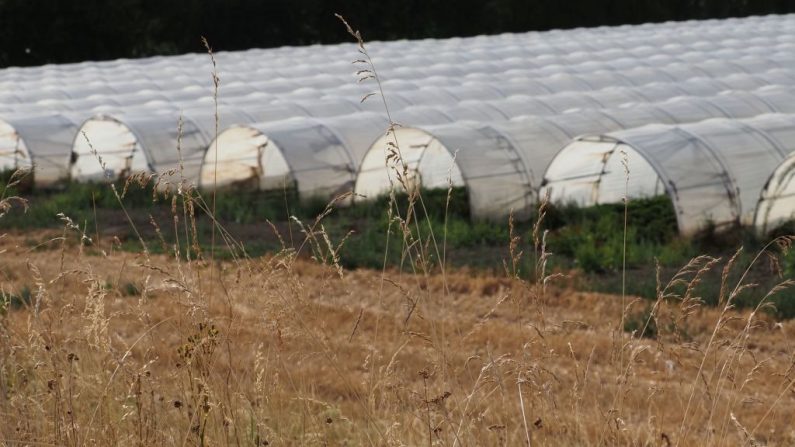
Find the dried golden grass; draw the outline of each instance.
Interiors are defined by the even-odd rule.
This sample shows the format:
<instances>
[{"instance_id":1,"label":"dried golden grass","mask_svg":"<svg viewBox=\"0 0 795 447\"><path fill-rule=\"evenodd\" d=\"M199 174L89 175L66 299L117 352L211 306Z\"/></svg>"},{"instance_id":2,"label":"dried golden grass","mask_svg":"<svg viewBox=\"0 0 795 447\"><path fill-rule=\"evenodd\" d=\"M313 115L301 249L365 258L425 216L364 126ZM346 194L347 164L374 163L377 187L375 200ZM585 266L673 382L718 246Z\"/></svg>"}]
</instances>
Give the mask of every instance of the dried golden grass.
<instances>
[{"instance_id":1,"label":"dried golden grass","mask_svg":"<svg viewBox=\"0 0 795 447\"><path fill-rule=\"evenodd\" d=\"M0 284L5 304L0 316L0 444L7 445L606 445L792 445L795 441L791 420L795 404L795 360L791 343L795 322L772 322L761 310L737 311L731 302L748 284L728 284L738 257L726 261L698 256L671 279L659 279L658 295L647 314L640 313L649 306L638 298L577 292L555 284L559 273L547 273L543 202L530 247L523 247L512 226L504 263L506 275L497 277L467 270L449 271L443 263L445 242L417 231L428 212L401 156L393 121L361 34L345 24L362 54L360 78L377 82L390 122L386 162L395 175L389 207L390 227L402 241L403 270L347 271L340 266L340 241L332 241L322 223L333 212L334 202L310 224L295 220L303 238L268 257L253 260L213 216L215 207L182 180L163 194L172 204L172 223L179 237L170 248L161 236L158 241L170 255L151 255L143 238L141 254L123 252L94 240L66 215L62 233L9 234L1 239ZM236 256L220 263L200 252L194 216L198 212L210 215L224 244ZM695 286L707 272L723 267L721 308L705 308ZM777 239L756 258L789 248L792 239ZM626 318L644 314L641 331L623 332ZM122 206L127 186L161 179L135 175L120 194L112 190ZM524 253L535 255L536 272L520 272ZM409 208L399 209L394 198L398 188L409 194ZM0 211L9 212L14 198L0 198ZM12 295L26 297L19 306L10 307ZM655 339L640 336L654 323ZM220 81L212 71L217 96ZM34 236L43 241L29 247Z\"/></svg>"},{"instance_id":2,"label":"dried golden grass","mask_svg":"<svg viewBox=\"0 0 795 447\"><path fill-rule=\"evenodd\" d=\"M497 278L466 271L420 277L387 271L390 280L379 294L381 272L339 271L335 265L297 259L289 252L262 259L218 264L218 278L211 283L208 264L177 265L173 257L116 252L111 255L81 253L81 233L68 233L69 243L32 251L18 235L4 238L3 289L12 292L29 284L35 297L27 307L7 310L2 319L0 358L0 438L5 442L56 444L229 444L428 445L495 445L596 445L685 445L788 444L795 441L790 419L794 409L792 322L776 323L751 311L694 307L683 308L679 299L660 299L655 317L678 325L659 324L660 335L655 341L615 332L622 305L616 297L549 287L543 325L527 286L509 278ZM123 283L140 283L139 297L121 294ZM220 296L208 307L198 292ZM432 332L445 331L444 345ZM635 300L627 314L644 306ZM423 307L414 302L422 294Z\"/></svg>"}]
</instances>

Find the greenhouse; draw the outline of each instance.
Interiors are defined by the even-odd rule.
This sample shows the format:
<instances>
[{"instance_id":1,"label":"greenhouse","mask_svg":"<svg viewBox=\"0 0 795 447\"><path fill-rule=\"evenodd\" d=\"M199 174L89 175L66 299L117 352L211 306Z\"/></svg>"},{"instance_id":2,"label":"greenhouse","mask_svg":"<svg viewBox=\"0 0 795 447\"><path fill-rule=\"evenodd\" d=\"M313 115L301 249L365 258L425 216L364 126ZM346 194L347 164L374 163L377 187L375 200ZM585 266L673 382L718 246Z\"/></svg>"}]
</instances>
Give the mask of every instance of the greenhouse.
<instances>
[{"instance_id":1,"label":"greenhouse","mask_svg":"<svg viewBox=\"0 0 795 447\"><path fill-rule=\"evenodd\" d=\"M550 115L573 109L597 109L634 99L638 99L641 89L634 87L613 87L582 95L565 92L534 97L510 97L485 101L471 100L461 100L444 88L419 88L389 97L399 122L405 120L400 110L413 103L441 105L431 119L427 112L418 124L429 125L458 120L497 121L529 114ZM224 130L228 125L280 120L286 117L302 116L321 117L344 115L362 110L378 110L383 107L377 102L370 102L365 105L337 97L331 97L318 101L279 101L268 103L268 97L258 96L252 99L232 97L222 102L229 107L220 114L223 120L218 130ZM205 140L195 139L196 146L182 146L184 160L193 160L205 148L215 131L215 120L211 102L201 100L184 105L198 104L187 109L201 122L198 127L203 135L210 136ZM711 93L726 85L721 79L680 84L664 83L648 90L645 95L652 95L656 90L660 96L690 91L694 93ZM120 133L105 133L99 140L103 143L94 146L101 155L107 149L114 153L112 135L119 135L116 145L123 152L130 148L128 141L136 134L158 133L163 136L163 130L149 130L148 124L137 124L140 130ZM177 132L176 124L172 122L165 132L171 135L167 138L154 138L145 146L138 145L140 150L159 154L166 153L175 153ZM111 163L102 176L79 164L72 171L73 178L80 180L90 179L95 180L104 177L115 178L116 174L111 174L124 166ZM148 109L161 108L161 114L169 110L175 115L179 113L176 103L172 109L169 103L150 103L145 104ZM95 140L91 133L105 129L89 120L90 125L83 126L90 140ZM177 168L176 157L165 157L174 164L157 163L164 170ZM740 83L756 85L751 74L734 78ZM107 124L114 122L125 125L125 118L107 119L107 113L99 120ZM86 148L75 147L76 160L83 156ZM719 110L714 110L710 116L734 116ZM455 90L460 97L466 97L466 87L461 87ZM478 96L486 87L473 86L474 96ZM591 131L595 129L579 128L566 138L578 135L580 131ZM774 108L760 107L757 112L781 111ZM469 110L462 110L460 104L468 101ZM154 120L152 127L161 126L160 120ZM151 121L143 113L142 122ZM725 96L723 102L731 101L731 97ZM482 109L476 114L472 110L476 108ZM186 177L192 179L196 177L191 174ZM122 157L131 160L129 154ZM149 158L161 158L152 154Z\"/></svg>"},{"instance_id":2,"label":"greenhouse","mask_svg":"<svg viewBox=\"0 0 795 447\"><path fill-rule=\"evenodd\" d=\"M210 141L221 131L235 124L280 120L284 116L308 116L309 111L293 103L256 105L242 108L220 104L217 116L213 107L201 106L177 110L171 107L140 109L127 113L100 114L85 121L81 126L73 142L70 173L72 179L78 181L112 180L138 173L160 173L181 169L180 178L195 184L198 178L198 171ZM103 158L103 167L98 163L97 156Z\"/></svg>"},{"instance_id":3,"label":"greenhouse","mask_svg":"<svg viewBox=\"0 0 795 447\"><path fill-rule=\"evenodd\" d=\"M148 112L127 117L121 114L106 113L95 119L88 120L79 133L87 137L75 139L74 164L71 174L73 179L83 181L117 177L130 169L134 172L158 172L176 168L179 160L173 156L162 158L163 153L175 154L178 131L175 120L151 119L150 114L163 115L170 113L176 117L180 112L173 103L151 101L146 105ZM230 98L225 101L220 110L219 130L224 130L228 125L268 121L278 121L284 117L303 116L321 117L343 115L367 109L378 110L382 105L370 103L366 106L340 98L310 101L269 102L260 95L254 97ZM479 107L494 112L481 115L480 120L499 120L531 111L546 115L574 107L600 108L608 103L603 100L601 104L590 96L578 96L565 93L543 96L536 99L525 97L494 100L491 106ZM189 165L186 179L194 179L193 160L197 159L215 133L215 116L211 102L205 102L183 110L183 114L190 116L204 138L186 138L182 143L183 170ZM428 112L418 117L423 124L435 124L462 119L473 119L473 109L461 111L456 98L445 89L439 87L431 103L438 102L437 96L441 95L449 101L449 105L438 109L432 114ZM426 102L430 94L424 89L417 89L415 95L404 94L389 98L392 105L397 105L398 120L404 120L406 114L400 111L409 101ZM131 165L123 160L135 160L131 153L142 153L142 157L171 161L145 165L140 163ZM100 173L93 157L85 157L90 151L89 140L97 153L106 159L106 166ZM183 121L183 133L192 126ZM470 104L487 105L473 100ZM139 141L143 139L148 140L144 146ZM152 139L148 135L158 135ZM147 135L142 138L135 135ZM141 98L156 98L151 96Z\"/></svg>"},{"instance_id":4,"label":"greenhouse","mask_svg":"<svg viewBox=\"0 0 795 447\"><path fill-rule=\"evenodd\" d=\"M767 114L741 120L714 119L687 124L671 126L655 124L628 130L578 138L559 153L545 174L543 192L556 202L575 202L582 205L619 202L626 196L633 198L667 195L673 203L680 231L686 234L694 233L709 225L722 226L740 224L770 229L783 218L792 214L791 208L787 208L790 162L781 163L795 150L795 116L788 114Z\"/></svg>"},{"instance_id":5,"label":"greenhouse","mask_svg":"<svg viewBox=\"0 0 795 447\"><path fill-rule=\"evenodd\" d=\"M791 151L786 158L771 174L762 190L754 217L753 226L762 234L767 234L786 222L795 219L795 152Z\"/></svg>"},{"instance_id":6,"label":"greenhouse","mask_svg":"<svg viewBox=\"0 0 795 447\"><path fill-rule=\"evenodd\" d=\"M356 179L354 190L357 198L372 199L387 192L393 187L399 191L419 187L430 188L466 187L473 217L487 219L505 215L508 211L527 212L535 201L529 167L514 143L503 134L491 127L469 122L460 122L451 125L397 128L394 135L384 135L374 143L363 157ZM389 158L390 144L398 140L399 158Z\"/></svg>"},{"instance_id":7,"label":"greenhouse","mask_svg":"<svg viewBox=\"0 0 795 447\"><path fill-rule=\"evenodd\" d=\"M795 89L772 88L753 93L727 93L705 98L682 97L659 103L634 104L608 109L585 109L557 115L520 117L509 121L475 124L454 123L449 125L402 127L395 131L402 155L402 163L389 165L384 162L389 136L383 137L370 147L362 160L355 188L356 195L375 197L388 191L395 183L395 176L405 165L411 179L406 179L406 185L421 185L426 188L447 187L447 178L455 179L455 185L468 188L473 215L484 217L501 217L512 211L526 214L536 204L534 192L543 184L556 194L552 197L558 201L573 200L586 205L600 202L585 202L569 186L554 185L557 169L571 174L575 185L582 167L565 155L575 149L560 150L579 135L598 134L656 123L676 124L700 121L715 117L739 118L774 112L795 113ZM493 166L480 157L494 157L507 162L505 169L495 171ZM600 159L588 155L583 158L590 163ZM468 138L459 138L458 134L465 134ZM503 155L490 155L495 151Z\"/></svg>"},{"instance_id":8,"label":"greenhouse","mask_svg":"<svg viewBox=\"0 0 795 447\"><path fill-rule=\"evenodd\" d=\"M76 123L67 115L51 114L51 115L21 116L10 119L0 120L0 169L5 171L35 167L33 180L39 185L46 186L54 184L68 177L70 149L68 142L74 137L77 127Z\"/></svg>"},{"instance_id":9,"label":"greenhouse","mask_svg":"<svg viewBox=\"0 0 795 447\"><path fill-rule=\"evenodd\" d=\"M232 127L221 134L210 145L202 164L199 185L204 188L239 188L263 190L281 189L286 187L295 188L302 198L317 197L330 198L351 190L361 154L388 127L388 122L382 115L369 112L361 112L343 117L320 119L296 118L269 123L252 124Z\"/></svg>"},{"instance_id":10,"label":"greenhouse","mask_svg":"<svg viewBox=\"0 0 795 447\"><path fill-rule=\"evenodd\" d=\"M302 197L330 197L349 190L371 198L393 188L466 186L473 216L499 219L511 211L526 215L536 205L541 184L558 200L597 203L615 200L616 157L590 135L611 136L656 123L654 129L683 128L714 118L742 120L760 115L769 121L795 110L795 16L787 15L439 39L367 43L382 82L357 82L356 45L350 43L215 53L220 83L216 92L210 73L213 64L205 53L0 70L0 155L3 169L36 166L35 183L45 185L70 177L76 181L116 180L141 172L161 175L161 182L184 181L207 188L267 189L294 187ZM738 211L741 222L769 226L787 216L788 166L782 158L758 163L768 185L758 219L749 208ZM666 193L670 186L647 178L638 187L642 194ZM639 149L627 152L631 169L648 174ZM400 157L386 159L389 137L399 139ZM702 222L681 214L683 232L699 226ZM394 135L384 135L389 124L383 102L389 105L389 117L399 124ZM726 211L715 212L714 220L726 221ZM385 97L361 99L382 89ZM595 159L577 158L579 153L597 154ZM744 123L748 130L766 121Z\"/></svg>"},{"instance_id":11,"label":"greenhouse","mask_svg":"<svg viewBox=\"0 0 795 447\"><path fill-rule=\"evenodd\" d=\"M188 170L197 164L209 140L196 123L188 117L175 116L170 109L159 111L153 110L147 113L137 113L95 116L83 123L73 141L69 171L71 180L85 182L91 181L114 180L140 173L163 172L180 167L180 159ZM186 172L186 177L191 178L190 172Z\"/></svg>"}]
</instances>

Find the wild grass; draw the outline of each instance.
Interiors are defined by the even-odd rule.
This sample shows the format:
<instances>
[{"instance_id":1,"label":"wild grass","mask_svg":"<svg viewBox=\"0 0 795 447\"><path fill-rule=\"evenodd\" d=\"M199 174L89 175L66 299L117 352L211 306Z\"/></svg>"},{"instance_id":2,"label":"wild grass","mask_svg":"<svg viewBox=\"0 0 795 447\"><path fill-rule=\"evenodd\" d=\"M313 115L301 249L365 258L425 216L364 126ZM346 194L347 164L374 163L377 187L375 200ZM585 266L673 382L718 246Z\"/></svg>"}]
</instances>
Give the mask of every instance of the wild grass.
<instances>
[{"instance_id":1,"label":"wild grass","mask_svg":"<svg viewBox=\"0 0 795 447\"><path fill-rule=\"evenodd\" d=\"M747 254L742 250L718 257L690 252L699 245L676 238L662 201L633 202L584 210L541 203L533 221L471 224L461 190L427 191L412 187L397 139L384 151L395 176L391 193L369 205L340 208L337 202L310 205L275 197L219 194L209 201L189 185L157 196L147 176L117 186L72 185L62 193L19 199L13 184L3 192L0 278L0 445L572 445L792 445L795 366L791 342L795 324L766 311L789 287L791 237L783 235ZM605 272L616 272L627 296L576 291L575 286ZM499 260L489 271L455 266L455 253L473 247L461 257ZM379 80L360 34L345 24L359 44L365 79ZM634 251L670 247L669 258L655 265ZM275 242L263 256L255 256L248 244L269 233ZM774 267L775 286L762 289L756 284L764 263ZM647 300L632 293L647 274L653 285ZM702 244L718 243L715 235L704 235ZM568 259L558 263L555 249Z\"/></svg>"},{"instance_id":2,"label":"wild grass","mask_svg":"<svg viewBox=\"0 0 795 447\"><path fill-rule=\"evenodd\" d=\"M574 283L580 290L618 293L622 290L621 274L626 271L633 277L626 285L628 293L651 299L655 298L657 265L668 276L699 253L723 258L733 254L732 247L745 246L750 253L762 249L765 239L743 230L720 234L710 230L689 238L678 236L671 202L665 197L648 198L628 202L626 247L624 251L623 204L609 204L583 208L572 205L547 205L544 223L547 250L555 255L546 260L550 271L573 272ZM63 225L58 213L68 216L99 242L118 240L118 249L140 251L140 245L113 193L106 184L86 184L74 183L59 191L20 191L13 187L7 192L14 196L24 195L29 207L27 212L11 213L0 220L0 228L13 232L35 228L54 231ZM445 246L438 258L435 252L428 253L426 259L431 264L471 268L497 274L503 273L504 246L510 238L508 224L471 220L466 189L454 188L448 190L419 190L428 209L421 226L409 230L426 241L432 233L445 236ZM295 248L301 239L289 239L298 229L291 217L308 222L323 212L327 204L321 199L300 201L294 190L268 192L221 191L216 197L216 217L231 229L249 256L261 256L287 247ZM324 221L324 229L334 241L350 234L340 252L339 264L347 268L376 268L405 266L401 254L402 239L389 219L389 208L407 209L411 201L408 194L397 191L370 201L334 209L332 216ZM117 188L138 229L146 239L162 239L166 243L148 244L152 253L167 253L176 239L174 226L161 223L171 219L171 199L155 192L153 186L118 182ZM210 248L213 218L200 212L195 212L197 243L204 251ZM752 280L768 288L776 284L776 276L767 263L761 263L752 270ZM529 221L513 221L514 229L523 244L532 244L532 228L537 218L536 212ZM786 292L775 298L778 315L783 318L795 317L795 307ZM711 274L700 284L702 296L715 296L720 286L719 274ZM763 295L758 289L743 293L737 304L752 308ZM525 279L531 280L535 270L533 257L524 257L520 271ZM795 267L795 258L787 254L779 266L789 275ZM222 246L217 248L216 257L227 258L234 255ZM785 226L769 237L787 233ZM740 255L747 263L751 256L745 253ZM95 253L95 243L88 247L89 253ZM387 230L395 237L387 241ZM41 241L31 240L34 246Z\"/></svg>"},{"instance_id":3,"label":"wild grass","mask_svg":"<svg viewBox=\"0 0 795 447\"><path fill-rule=\"evenodd\" d=\"M663 288L654 302L629 299L625 332L614 323L624 310L615 296L577 292L562 285L547 284L546 291L518 277L455 270L426 276L387 269L380 292L381 272L337 269L331 256L307 261L288 249L263 258L220 262L215 282L210 283L207 262L174 256L117 251L100 256L87 254L81 233L69 230L66 241L53 240L46 249L32 250L20 237L6 236L3 284L8 296L25 297L2 313L1 337L2 440L27 444L242 444L417 445L434 444L517 445L531 438L532 445L666 445L734 445L745 441L732 416L760 443L786 444L792 441L789 417L792 411L791 322L732 308L733 283L726 279L722 308L707 306L694 293L698 279L723 265L712 258L697 258ZM209 307L202 297L211 293L217 297ZM682 419L682 410L690 399L689 417ZM517 243L514 253L533 250Z\"/></svg>"}]
</instances>

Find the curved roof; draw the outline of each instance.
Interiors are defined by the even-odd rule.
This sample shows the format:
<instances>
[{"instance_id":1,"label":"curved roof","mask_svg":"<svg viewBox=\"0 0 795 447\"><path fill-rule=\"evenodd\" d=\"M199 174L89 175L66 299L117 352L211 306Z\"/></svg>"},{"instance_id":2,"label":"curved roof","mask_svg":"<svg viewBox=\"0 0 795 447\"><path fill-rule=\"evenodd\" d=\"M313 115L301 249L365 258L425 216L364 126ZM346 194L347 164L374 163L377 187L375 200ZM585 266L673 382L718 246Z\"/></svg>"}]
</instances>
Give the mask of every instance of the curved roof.
<instances>
[{"instance_id":1,"label":"curved roof","mask_svg":"<svg viewBox=\"0 0 795 447\"><path fill-rule=\"evenodd\" d=\"M683 28L679 22L660 25L652 30L644 27L629 29L617 27L605 33L594 30L571 30L564 33L531 33L481 37L477 39L433 39L418 41L370 43L377 64L402 79L422 79L432 76L456 78L474 73L496 73L519 69L528 77L542 77L560 73L587 74L603 70L624 71L633 67L657 67L674 63L703 64L702 69L714 75L717 70L743 70L740 61L747 57L759 59L746 64L775 66L775 62L763 57L778 54L792 54L791 16L777 16L763 21L752 19L736 22L701 22L703 29ZM351 79L349 57L356 53L353 44L336 45L230 52L221 52L216 55L224 85L237 81L262 81L258 88L268 91L281 92L294 89L296 83L307 86L333 87L334 83ZM162 89L197 85L207 89L212 87L206 71L208 59L203 53L180 56L9 69L0 72L0 82L9 81L28 90L35 90L47 83L70 88L86 79L105 83L111 88L121 88L138 79ZM711 58L733 63L706 62ZM317 66L322 64L324 74L319 76ZM754 38L738 39L745 32ZM762 23L766 29L753 29Z\"/></svg>"},{"instance_id":2,"label":"curved roof","mask_svg":"<svg viewBox=\"0 0 795 447\"><path fill-rule=\"evenodd\" d=\"M393 186L397 188L411 188L419 184L429 188L445 187L449 184L467 187L472 215L477 218L489 218L500 217L515 209L519 213L528 211L535 198L526 164L516 147L505 135L489 126L485 126L472 122L459 122L450 125L419 128L402 127L397 129L394 136L384 135L374 143L363 159L356 180L354 191L357 196L372 198L385 193ZM400 154L398 158L389 156L390 144L395 138L399 141Z\"/></svg>"},{"instance_id":3,"label":"curved roof","mask_svg":"<svg viewBox=\"0 0 795 447\"><path fill-rule=\"evenodd\" d=\"M778 88L754 93L734 95L727 93L705 98L681 97L658 103L633 104L607 109L583 109L561 114L545 116L526 116L508 121L470 124L459 123L431 126L415 126L397 133L415 137L420 141L433 141L440 149L425 153L429 142L417 143L416 160L422 160L417 169L427 166L438 166L444 163L433 159L447 160L452 153L456 153L456 160L477 160L472 167L457 164L472 198L471 209L476 216L502 216L512 209L527 212L532 203L526 191L533 191L544 183L550 190L559 177L579 184L581 172L591 172L583 168L583 163L600 163L601 158L589 152L581 156L569 149L559 153L568 143L580 135L605 133L657 123L675 124L699 121L715 117L751 117L761 113L788 112L795 108L795 90ZM391 186L390 178L396 171L384 162L386 140L382 139L372 146L365 156L356 186L356 193L372 196ZM482 172L475 165L480 164L493 171L493 166L479 158L490 151L492 147L518 155L511 163L514 171L521 170L515 177L491 176L489 172ZM569 197L579 198L567 188L554 197L559 200ZM765 99L777 97L778 107ZM522 178L521 187L514 182L513 178ZM424 180L427 176L420 172L416 177ZM466 138L454 137L459 133L466 133ZM477 184L470 184L469 179L478 178ZM571 161L580 156L585 162ZM556 174L556 169L562 170L565 174ZM437 184L423 185L432 188ZM555 167L550 166L554 159Z\"/></svg>"},{"instance_id":4,"label":"curved roof","mask_svg":"<svg viewBox=\"0 0 795 447\"><path fill-rule=\"evenodd\" d=\"M382 115L369 112L359 112L354 114L331 118L296 118L266 123L257 123L229 128L213 141L205 155L200 174L200 186L206 188L240 185L262 189L279 189L287 183L295 186L300 196L304 198L318 196L329 198L352 189L356 172L363 153L378 136L383 133L388 123Z\"/></svg>"},{"instance_id":5,"label":"curved roof","mask_svg":"<svg viewBox=\"0 0 795 447\"><path fill-rule=\"evenodd\" d=\"M640 197L665 193L673 201L681 233L693 233L711 222L719 225L739 223L752 225L756 219L756 210L765 185L769 183L770 175L795 148L795 116L786 114L765 114L747 119L712 119L693 123L670 126L655 124L632 129L579 138L560 152L545 174L545 188L554 200L575 200L581 203L598 203L615 201L623 196L625 187L629 197ZM622 160L626 160L628 174L622 167Z\"/></svg>"},{"instance_id":6,"label":"curved roof","mask_svg":"<svg viewBox=\"0 0 795 447\"><path fill-rule=\"evenodd\" d=\"M209 141L207 134L189 117L164 113L135 113L120 115L98 115L84 122L73 141L70 170L70 177L76 181L93 181L116 178L141 172L160 173L179 168L181 164L185 166L184 176L188 179L194 179L198 163Z\"/></svg>"},{"instance_id":7,"label":"curved roof","mask_svg":"<svg viewBox=\"0 0 795 447\"><path fill-rule=\"evenodd\" d=\"M795 154L790 153L776 168L769 176L761 192L758 204L753 217L753 225L760 232L764 234L775 229L782 224L795 218ZM785 123L786 129L792 131L789 123ZM788 137L794 138L795 134Z\"/></svg>"},{"instance_id":8,"label":"curved roof","mask_svg":"<svg viewBox=\"0 0 795 447\"><path fill-rule=\"evenodd\" d=\"M77 128L77 124L70 116L63 114L49 114L51 115L19 116L0 120L0 169L9 169L35 167L34 180L38 185L47 185L55 183L68 177L70 157L69 145L65 143L73 138Z\"/></svg>"},{"instance_id":9,"label":"curved roof","mask_svg":"<svg viewBox=\"0 0 795 447\"><path fill-rule=\"evenodd\" d=\"M554 152L581 133L602 133L653 122L672 124L713 117L744 117L759 113L792 111L789 91L795 83L795 15L788 15L553 31L461 38L367 43L383 81L381 85L396 121L421 129L446 145L459 142L446 129L496 144L509 143L522 158L528 183L535 186ZM221 82L217 97L209 72L210 62L205 53L0 70L1 115L6 118L6 134L22 133L29 158L45 160L53 154L71 153L81 140L76 127L51 120L54 112L71 123L82 123L112 169L100 170L99 176L115 175L127 168L159 171L176 169L181 158L188 178L196 181L206 146L223 130L233 125L274 124L295 116L292 127L346 128L343 116L365 112L376 113L383 122L383 107L377 97L360 104L360 99L377 88L371 83L357 84L350 61L359 55L352 44L248 50L215 54ZM339 138L366 141L385 128L371 129L362 122ZM78 174L98 171L86 147L75 148ZM357 164L368 148L345 143ZM53 123L51 128L39 128L40 136L24 129L28 122ZM181 157L176 152L179 115L182 119ZM460 154L480 145L463 138ZM214 114L216 98L221 112L219 121ZM292 143L281 141L280 147L293 147ZM757 90L771 85L768 94Z\"/></svg>"}]
</instances>

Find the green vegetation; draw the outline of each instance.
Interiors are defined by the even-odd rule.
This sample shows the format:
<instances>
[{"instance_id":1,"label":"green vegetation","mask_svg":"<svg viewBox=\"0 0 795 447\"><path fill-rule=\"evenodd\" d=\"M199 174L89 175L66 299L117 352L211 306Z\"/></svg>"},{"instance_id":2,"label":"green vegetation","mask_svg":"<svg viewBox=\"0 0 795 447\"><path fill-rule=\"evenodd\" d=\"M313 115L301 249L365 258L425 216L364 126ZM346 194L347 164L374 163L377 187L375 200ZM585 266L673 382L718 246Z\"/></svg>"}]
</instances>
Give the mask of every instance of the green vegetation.
<instances>
[{"instance_id":1,"label":"green vegetation","mask_svg":"<svg viewBox=\"0 0 795 447\"><path fill-rule=\"evenodd\" d=\"M649 306L640 313L627 316L624 322L624 331L631 334L635 334L639 337L654 339L657 339L658 331L655 320L653 317L651 306Z\"/></svg>"},{"instance_id":2,"label":"green vegetation","mask_svg":"<svg viewBox=\"0 0 795 447\"><path fill-rule=\"evenodd\" d=\"M16 293L12 293L0 292L0 315L4 313L9 309L14 310L29 306L32 304L33 296L30 288L26 284Z\"/></svg>"},{"instance_id":3,"label":"green vegetation","mask_svg":"<svg viewBox=\"0 0 795 447\"><path fill-rule=\"evenodd\" d=\"M401 228L396 214L389 215L389 197L381 197L371 202L336 205L314 230L324 231L335 249L339 246L339 264L348 268L382 268L385 261L388 267L410 269L412 260L404 258L402 231L410 231L412 239L432 240L425 249L425 260L435 265L465 266L499 272L509 255L507 247L512 234L508 224L471 220L465 188L449 190L422 191L422 201L414 206L423 219ZM745 247L737 259L737 266L746 266L769 239L738 229L719 232L709 229L694 237L684 238L678 235L674 210L666 197L629 201L628 206L626 263L627 269L627 293L654 299L657 293L658 276L664 284L695 256L706 255L728 259L737 247ZM547 207L542 228L547 231L545 249L553 254L547 268L560 271L580 271L573 282L581 289L614 293L620 293L624 246L624 204L607 204L585 208L569 205ZM111 241L118 241L118 248L137 251L142 247L109 185L73 184L60 191L26 193L29 210L9 213L0 222L1 229L58 228L67 224L66 216L87 235L86 245L96 244L103 248ZM249 257L285 249L296 249L302 231L307 231L328 205L322 200L298 201L295 191L273 192L218 192L216 199L218 220L241 245ZM181 247L187 251L184 221L195 221L200 247L207 251L212 227L206 212L196 208L191 218L178 200L174 209L170 198L136 185L117 184L116 188L135 227L152 253L172 252L178 231ZM761 297L761 291L770 289L778 280L778 273L795 274L795 256L788 255L777 272L759 262L750 272L750 280L760 286L743 291L736 299L740 306L754 306ZM520 247L525 253L519 265L520 273L529 276L535 273L532 227L538 216L531 216L529 220L514 223L513 234L521 237ZM708 303L717 304L721 272L709 272L695 291ZM795 302L786 290L772 299L780 317L795 317ZM407 196L397 195L395 209L408 210ZM122 295L133 296L138 293L134 284L122 285ZM215 250L218 257L233 256L227 247ZM301 255L320 255L305 246ZM791 228L784 226L773 235L786 234ZM210 196L195 200L198 204L211 202ZM181 222L175 231L173 209ZM16 195L20 191L8 190L5 195Z\"/></svg>"},{"instance_id":4,"label":"green vegetation","mask_svg":"<svg viewBox=\"0 0 795 447\"><path fill-rule=\"evenodd\" d=\"M135 283L127 282L120 286L120 291L123 296L138 296L142 293L139 288Z\"/></svg>"}]
</instances>

